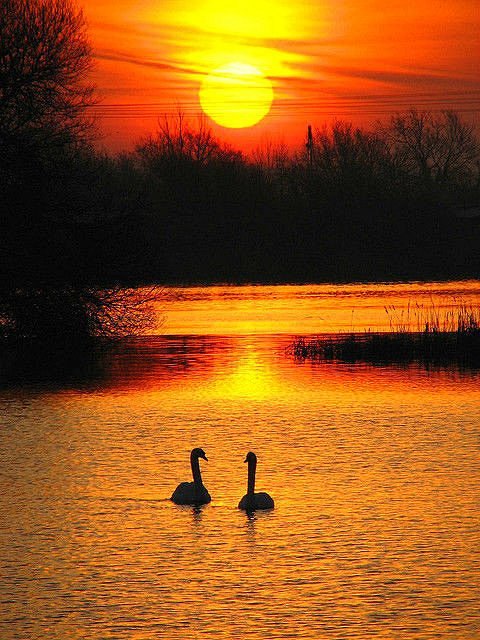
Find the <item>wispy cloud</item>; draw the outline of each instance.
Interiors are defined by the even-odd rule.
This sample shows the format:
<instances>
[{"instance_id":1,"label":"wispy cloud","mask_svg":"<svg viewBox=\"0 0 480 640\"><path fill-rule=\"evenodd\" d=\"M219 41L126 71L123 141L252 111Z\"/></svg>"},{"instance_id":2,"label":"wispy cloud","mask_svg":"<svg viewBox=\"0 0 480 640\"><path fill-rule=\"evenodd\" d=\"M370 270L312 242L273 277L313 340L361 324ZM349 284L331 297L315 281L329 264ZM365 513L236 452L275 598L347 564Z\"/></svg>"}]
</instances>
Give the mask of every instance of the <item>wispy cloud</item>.
<instances>
[{"instance_id":1,"label":"wispy cloud","mask_svg":"<svg viewBox=\"0 0 480 640\"><path fill-rule=\"evenodd\" d=\"M148 58L134 55L123 51L110 49L100 49L95 52L94 57L100 60L106 60L128 64L144 67L167 72L194 75L204 75L194 68L178 64L174 62L158 60L152 60Z\"/></svg>"}]
</instances>

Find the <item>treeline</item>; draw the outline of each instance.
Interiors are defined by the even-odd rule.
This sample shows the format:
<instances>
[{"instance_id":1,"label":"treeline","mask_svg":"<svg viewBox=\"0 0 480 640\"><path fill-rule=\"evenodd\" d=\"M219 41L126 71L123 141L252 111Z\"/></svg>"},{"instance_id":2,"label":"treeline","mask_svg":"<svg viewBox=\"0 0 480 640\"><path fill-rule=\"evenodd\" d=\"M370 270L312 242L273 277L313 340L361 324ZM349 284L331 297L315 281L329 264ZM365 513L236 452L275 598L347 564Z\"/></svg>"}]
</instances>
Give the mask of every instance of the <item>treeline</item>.
<instances>
[{"instance_id":1,"label":"treeline","mask_svg":"<svg viewBox=\"0 0 480 640\"><path fill-rule=\"evenodd\" d=\"M43 163L29 157L19 166L8 165L2 196L5 216L2 236L3 276L9 282L70 282L139 284L144 282L305 281L456 277L479 275L479 218L468 217L468 205L479 204L479 148L472 130L452 112L436 115L414 112L395 116L388 125L371 132L341 122L313 134L313 147L293 154L281 147L260 148L250 159L219 141L202 121L195 128L181 117L162 121L158 131L129 154L116 157L96 154L91 148L79 147L66 153L56 151Z\"/></svg>"},{"instance_id":2,"label":"treeline","mask_svg":"<svg viewBox=\"0 0 480 640\"><path fill-rule=\"evenodd\" d=\"M306 281L454 277L478 274L479 219L461 217L464 206L479 204L479 168L480 148L472 128L452 112L433 114L413 110L369 131L342 122L314 131L310 145L293 152L280 146L258 149L249 159L222 144L201 121L195 128L181 117L160 122L159 130L126 159L145 183L150 203L144 209L152 259L146 266L145 276L174 281Z\"/></svg>"},{"instance_id":3,"label":"treeline","mask_svg":"<svg viewBox=\"0 0 480 640\"><path fill-rule=\"evenodd\" d=\"M413 279L479 276L479 217L468 217L468 206L479 203L479 149L472 128L451 112L438 115L413 111L393 118L388 124L370 132L342 122L314 132L312 148L293 153L279 146L260 149L248 158L215 138L203 120L194 127L181 116L160 122L159 130L128 155L115 156L101 155L86 147L55 154L32 169L30 159L10 177L3 192L6 225L2 234L3 278L22 284L37 282L65 282L111 284L222 282L267 282Z\"/></svg>"},{"instance_id":4,"label":"treeline","mask_svg":"<svg viewBox=\"0 0 480 640\"><path fill-rule=\"evenodd\" d=\"M54 333L62 322L73 331L85 325L85 333L98 332L98 317L115 324L109 314L114 296L98 297L98 290L149 283L333 281L479 277L479 217L468 217L469 205L480 206L480 147L473 127L453 112L433 113L410 110L368 131L340 121L329 128L315 129L307 145L300 141L297 151L269 144L247 157L215 137L204 119L189 122L182 114L159 120L158 130L129 153L116 156L95 152L94 130L87 114L96 99L87 79L92 56L83 15L69 0L4 0L0 7L0 208L3 222L0 237L0 326L20 327L20 317L42 316L37 333L47 333L46 313L39 300L53 299L52 308L69 309L48 328Z\"/></svg>"}]
</instances>

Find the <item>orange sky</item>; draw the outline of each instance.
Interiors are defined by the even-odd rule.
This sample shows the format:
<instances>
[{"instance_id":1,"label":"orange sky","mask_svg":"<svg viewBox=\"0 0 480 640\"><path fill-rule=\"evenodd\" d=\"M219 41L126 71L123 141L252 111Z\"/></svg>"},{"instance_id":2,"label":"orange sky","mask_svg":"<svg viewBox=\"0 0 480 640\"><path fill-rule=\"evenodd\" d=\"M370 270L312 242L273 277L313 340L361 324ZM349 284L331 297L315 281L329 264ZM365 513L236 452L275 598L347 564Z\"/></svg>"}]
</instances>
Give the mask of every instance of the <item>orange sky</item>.
<instances>
[{"instance_id":1,"label":"orange sky","mask_svg":"<svg viewBox=\"0 0 480 640\"><path fill-rule=\"evenodd\" d=\"M255 66L272 81L275 96L271 111L258 125L245 129L228 129L211 123L216 135L239 148L249 148L270 141L303 144L307 123L318 127L337 118L364 125L413 106L422 109L456 109L478 124L480 119L480 7L478 0L290 0L139 0L80 0L88 22L96 62L93 77L101 102L95 109L103 136L102 145L111 150L128 149L141 137L155 130L158 117L181 110L194 118L201 112L198 93L202 79L213 69L230 62L239 62Z\"/></svg>"}]
</instances>

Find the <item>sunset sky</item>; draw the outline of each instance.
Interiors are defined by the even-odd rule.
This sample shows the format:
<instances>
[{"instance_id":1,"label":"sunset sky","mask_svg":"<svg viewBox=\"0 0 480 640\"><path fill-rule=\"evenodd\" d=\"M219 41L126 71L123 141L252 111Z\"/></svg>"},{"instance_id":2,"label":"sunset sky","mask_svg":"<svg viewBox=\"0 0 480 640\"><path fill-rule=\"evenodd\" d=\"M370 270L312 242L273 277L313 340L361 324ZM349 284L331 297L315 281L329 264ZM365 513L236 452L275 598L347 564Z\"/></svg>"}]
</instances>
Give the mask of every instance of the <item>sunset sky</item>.
<instances>
[{"instance_id":1,"label":"sunset sky","mask_svg":"<svg viewBox=\"0 0 480 640\"><path fill-rule=\"evenodd\" d=\"M274 90L271 110L257 125L240 128L226 128L208 120L217 135L237 147L247 149L270 141L303 144L307 123L316 126L338 119L366 125L412 106L422 109L455 109L478 124L480 119L480 6L477 0L330 0L256 0L252 2L245 0L84 0L79 3L84 9L94 50L95 66L93 77L101 101L95 108L105 147L114 150L131 148L137 140L155 130L158 118L181 110L194 119L202 112L198 91L205 77L215 69L232 63L251 66L269 79ZM218 104L219 111L227 107Z\"/></svg>"}]
</instances>

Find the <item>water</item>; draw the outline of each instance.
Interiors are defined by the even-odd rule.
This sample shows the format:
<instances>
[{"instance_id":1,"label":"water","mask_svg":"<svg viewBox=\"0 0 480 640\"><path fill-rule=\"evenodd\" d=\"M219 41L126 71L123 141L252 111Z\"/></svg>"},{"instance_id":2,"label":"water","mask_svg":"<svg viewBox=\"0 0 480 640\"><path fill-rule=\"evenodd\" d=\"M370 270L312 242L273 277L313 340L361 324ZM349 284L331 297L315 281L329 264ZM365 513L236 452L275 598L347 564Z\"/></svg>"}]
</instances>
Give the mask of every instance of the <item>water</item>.
<instances>
[{"instance_id":1,"label":"water","mask_svg":"<svg viewBox=\"0 0 480 640\"><path fill-rule=\"evenodd\" d=\"M356 323L380 327L385 323L384 304L401 308L424 297L449 306L452 296L479 300L480 283L452 283L445 285L244 288L182 289L162 305L164 334L131 341L94 360L54 377L14 368L0 395L3 416L0 436L1 640L210 638L227 639L299 638L304 639L434 638L470 640L480 637L479 494L480 372L468 370L297 363L284 355L293 334L350 329L352 310ZM178 482L189 479L189 450L202 445L210 460L202 463L203 479L214 500L202 509L174 506L168 499ZM276 510L248 517L236 507L246 488L245 453L252 448L258 455L257 490L266 490L275 498Z\"/></svg>"}]
</instances>

